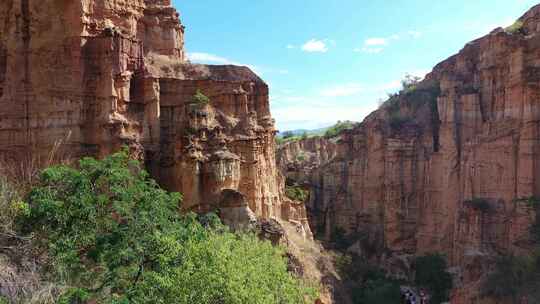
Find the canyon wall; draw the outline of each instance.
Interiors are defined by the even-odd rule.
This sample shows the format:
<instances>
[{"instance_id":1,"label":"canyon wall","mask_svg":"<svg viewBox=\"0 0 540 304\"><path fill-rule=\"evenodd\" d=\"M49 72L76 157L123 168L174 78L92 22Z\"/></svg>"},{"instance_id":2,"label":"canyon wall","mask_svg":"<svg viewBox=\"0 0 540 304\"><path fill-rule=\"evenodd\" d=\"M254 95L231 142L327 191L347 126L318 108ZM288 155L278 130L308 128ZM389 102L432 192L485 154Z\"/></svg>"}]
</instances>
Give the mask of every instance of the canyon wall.
<instances>
[{"instance_id":1,"label":"canyon wall","mask_svg":"<svg viewBox=\"0 0 540 304\"><path fill-rule=\"evenodd\" d=\"M351 239L363 239L365 247L357 253L368 256L367 247L379 253L391 251L393 256L408 257L438 251L447 255L457 285L452 297L452 303L479 303L479 284L487 272L494 257L500 254L526 254L532 247L528 228L535 219L536 212L527 202L540 196L540 6L536 6L521 18L522 27L512 32L499 28L484 37L467 44L459 53L437 65L423 81L393 97L378 110L370 115L355 129L343 132L335 139L312 139L284 144L278 151L279 166L287 177L311 186L311 195L307 207L313 231L329 240L337 228L343 229ZM312 156L297 159L299 153Z\"/></svg>"},{"instance_id":2,"label":"canyon wall","mask_svg":"<svg viewBox=\"0 0 540 304\"><path fill-rule=\"evenodd\" d=\"M225 189L242 192L254 213L263 218L276 218L306 223L304 206L287 199L283 193L283 178L277 169L275 160L274 123L269 110L268 86L247 67L195 65L187 62L184 47L184 27L170 0L46 0L42 1L6 0L0 3L0 154L4 162L15 163L25 162L25 155L35 159L45 159L57 143L62 142L61 149L73 158L89 155L101 157L128 145L136 157L140 158L154 177L166 188L184 193L184 209L203 211L218 208ZM193 99L198 90L209 98L209 102L198 102Z\"/></svg>"}]
</instances>

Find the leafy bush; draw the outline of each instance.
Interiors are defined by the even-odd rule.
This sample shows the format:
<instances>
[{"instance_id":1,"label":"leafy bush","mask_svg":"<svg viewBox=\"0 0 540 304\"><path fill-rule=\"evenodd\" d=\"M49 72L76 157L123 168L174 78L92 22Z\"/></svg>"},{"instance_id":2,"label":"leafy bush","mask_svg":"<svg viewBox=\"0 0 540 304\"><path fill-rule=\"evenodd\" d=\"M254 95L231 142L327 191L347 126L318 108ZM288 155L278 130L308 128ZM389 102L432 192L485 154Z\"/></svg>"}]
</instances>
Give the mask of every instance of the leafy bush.
<instances>
[{"instance_id":1,"label":"leafy bush","mask_svg":"<svg viewBox=\"0 0 540 304\"><path fill-rule=\"evenodd\" d=\"M400 93L409 93L415 91L418 85L422 79L421 77L415 76L408 74L407 73L402 81L401 80L402 89Z\"/></svg>"},{"instance_id":2,"label":"leafy bush","mask_svg":"<svg viewBox=\"0 0 540 304\"><path fill-rule=\"evenodd\" d=\"M389 123L392 130L397 131L401 129L408 123L413 120L412 119L412 118L405 116L401 115L398 113L394 113L390 116L389 121Z\"/></svg>"},{"instance_id":3,"label":"leafy bush","mask_svg":"<svg viewBox=\"0 0 540 304\"><path fill-rule=\"evenodd\" d=\"M466 199L465 204L470 206L471 207L484 213L490 212L492 209L492 207L488 199L482 198L472 198L471 200L467 200Z\"/></svg>"},{"instance_id":4,"label":"leafy bush","mask_svg":"<svg viewBox=\"0 0 540 304\"><path fill-rule=\"evenodd\" d=\"M514 34L522 32L522 31L524 24L523 22L518 20L511 25L509 27L505 28L505 31L510 34Z\"/></svg>"},{"instance_id":5,"label":"leafy bush","mask_svg":"<svg viewBox=\"0 0 540 304\"><path fill-rule=\"evenodd\" d=\"M540 198L534 197L536 196L533 196L529 197L525 197L514 200L518 203L522 203L525 204L530 207L535 208L536 208L540 207Z\"/></svg>"},{"instance_id":6,"label":"leafy bush","mask_svg":"<svg viewBox=\"0 0 540 304\"><path fill-rule=\"evenodd\" d=\"M286 139L294 137L294 133L291 131L285 131L281 137L281 138Z\"/></svg>"},{"instance_id":7,"label":"leafy bush","mask_svg":"<svg viewBox=\"0 0 540 304\"><path fill-rule=\"evenodd\" d=\"M23 231L35 233L37 251L47 251L49 258L47 264L51 271L49 279L71 288L60 298L68 303L82 303L88 299L103 303L222 303L226 304L247 303L256 299L257 303L303 303L315 294L313 290L305 287L300 281L287 272L287 265L282 248L273 248L269 242L261 242L253 235L237 235L226 231L215 219L210 227L204 228L193 214L179 215L180 194L167 192L159 188L137 162L129 159L128 153L124 150L100 161L90 158L81 159L78 169L62 166L52 167L43 171L40 185L32 189L28 197L29 214L20 218Z\"/></svg>"},{"instance_id":8,"label":"leafy bush","mask_svg":"<svg viewBox=\"0 0 540 304\"><path fill-rule=\"evenodd\" d=\"M287 184L285 191L286 196L291 199L297 201L305 202L308 199L309 195L309 191L308 191L297 185L288 186Z\"/></svg>"},{"instance_id":9,"label":"leafy bush","mask_svg":"<svg viewBox=\"0 0 540 304\"><path fill-rule=\"evenodd\" d=\"M210 99L205 95L198 89L197 90L195 94L192 99L191 103L193 104L197 104L204 105L210 103Z\"/></svg>"},{"instance_id":10,"label":"leafy bush","mask_svg":"<svg viewBox=\"0 0 540 304\"><path fill-rule=\"evenodd\" d=\"M346 130L353 129L355 125L356 124L350 121L338 121L335 125L327 129L324 135L325 137L330 138L338 136L342 131Z\"/></svg>"},{"instance_id":11,"label":"leafy bush","mask_svg":"<svg viewBox=\"0 0 540 304\"><path fill-rule=\"evenodd\" d=\"M444 257L438 254L432 254L416 258L414 264L414 268L416 272L415 281L416 285L427 289L432 296L432 303L438 303L447 302L449 299L450 292L453 286L451 273L447 272L447 263Z\"/></svg>"},{"instance_id":12,"label":"leafy bush","mask_svg":"<svg viewBox=\"0 0 540 304\"><path fill-rule=\"evenodd\" d=\"M400 285L398 281L388 278L380 268L370 265L368 261L356 255L346 255L339 255L335 261L338 272L349 282L354 304L369 304L373 303L388 304L400 303Z\"/></svg>"},{"instance_id":13,"label":"leafy bush","mask_svg":"<svg viewBox=\"0 0 540 304\"><path fill-rule=\"evenodd\" d=\"M540 281L538 277L538 267L537 262L533 257L502 256L497 261L495 269L488 277L482 287L482 292L484 296L490 296L497 299L510 298L516 300L520 297L531 293L531 291L537 289Z\"/></svg>"},{"instance_id":14,"label":"leafy bush","mask_svg":"<svg viewBox=\"0 0 540 304\"><path fill-rule=\"evenodd\" d=\"M21 203L20 195L13 185L4 177L0 177L0 233L4 233L4 234L13 232L13 221L17 214L21 212L26 212L25 205Z\"/></svg>"}]
</instances>

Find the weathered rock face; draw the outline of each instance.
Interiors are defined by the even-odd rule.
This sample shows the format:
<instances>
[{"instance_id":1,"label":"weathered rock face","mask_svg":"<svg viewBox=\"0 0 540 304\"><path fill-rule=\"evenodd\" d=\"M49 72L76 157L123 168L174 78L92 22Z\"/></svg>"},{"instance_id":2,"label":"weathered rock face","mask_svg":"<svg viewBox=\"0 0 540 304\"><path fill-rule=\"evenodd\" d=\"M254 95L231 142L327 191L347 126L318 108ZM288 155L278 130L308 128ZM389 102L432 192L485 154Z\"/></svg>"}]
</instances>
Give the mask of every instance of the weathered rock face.
<instances>
[{"instance_id":1,"label":"weathered rock face","mask_svg":"<svg viewBox=\"0 0 540 304\"><path fill-rule=\"evenodd\" d=\"M274 122L270 115L267 85L246 67L193 65L185 61L183 36L184 28L170 0L47 0L43 1L4 0L0 4L0 151L3 158L18 162L25 153L45 157L57 141L64 141L63 148L76 158L83 155L104 156L127 144L143 161L154 177L168 189L183 192L185 209L205 211L219 206L223 191L228 189L242 192L250 208L259 217L297 220L306 223L304 207L285 198L282 191L284 180L277 169L275 159ZM210 103L193 103L193 97L198 89L210 98Z\"/></svg>"},{"instance_id":2,"label":"weathered rock face","mask_svg":"<svg viewBox=\"0 0 540 304\"><path fill-rule=\"evenodd\" d=\"M478 282L487 271L485 262L492 256L502 253L522 254L532 249L528 229L536 214L521 198L540 197L540 52L540 5L521 18L525 26L517 33L508 33L500 28L482 38L467 44L462 51L438 65L416 89L402 94L365 119L361 126L341 134L336 147L321 140L319 145L312 145L313 140L286 145L279 150L280 166L289 177L312 184L311 200L308 206L313 228L328 237L336 227L346 230L352 237L368 234L374 248L391 250L396 255L422 254L435 251L447 254L458 280L452 303L468 303L478 297ZM313 167L312 162L291 162L299 152L312 155L326 155L313 162L321 164ZM328 150L335 151L328 159Z\"/></svg>"}]
</instances>

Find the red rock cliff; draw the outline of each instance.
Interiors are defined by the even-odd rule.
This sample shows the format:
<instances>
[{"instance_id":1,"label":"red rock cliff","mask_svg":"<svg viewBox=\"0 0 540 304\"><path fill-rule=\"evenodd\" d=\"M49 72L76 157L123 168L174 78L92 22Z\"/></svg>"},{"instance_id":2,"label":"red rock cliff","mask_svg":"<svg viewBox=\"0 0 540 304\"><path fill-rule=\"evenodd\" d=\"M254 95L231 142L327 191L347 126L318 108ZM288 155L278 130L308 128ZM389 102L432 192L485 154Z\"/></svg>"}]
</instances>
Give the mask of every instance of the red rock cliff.
<instances>
[{"instance_id":1,"label":"red rock cliff","mask_svg":"<svg viewBox=\"0 0 540 304\"><path fill-rule=\"evenodd\" d=\"M323 139L315 146L312 141L288 144L280 148L278 156L287 176L309 182L313 187L308 209L313 229L329 237L335 227L344 228L351 236L367 234L374 248L391 250L395 256L419 255L430 252L443 252L449 257L457 284L451 303L469 303L478 297L479 282L487 272L489 258L501 253L523 254L532 249L528 229L536 213L519 199L540 196L540 6L536 6L522 17L523 27L518 31L511 33L499 28L488 35L468 44L456 55L439 64L418 86L395 97L367 118L358 128L341 133L336 147ZM315 160L291 161L299 151L315 156ZM317 159L317 155L328 155L328 144L335 153L328 159Z\"/></svg>"},{"instance_id":2,"label":"red rock cliff","mask_svg":"<svg viewBox=\"0 0 540 304\"><path fill-rule=\"evenodd\" d=\"M170 0L46 0L42 1L20 0L5 0L0 2L0 149L3 159L20 162L23 154L46 155L56 141L65 140L63 148L74 157L85 155L103 156L127 144L143 159L154 177L168 189L184 192L184 207L196 210L207 210L219 205L222 191L229 188L244 193L252 210L260 217L305 220L304 206L297 206L283 196L283 180L275 164L274 122L270 115L267 85L246 67L194 65L186 62L184 51L184 28ZM210 103L196 104L191 100L198 89L210 98Z\"/></svg>"}]
</instances>

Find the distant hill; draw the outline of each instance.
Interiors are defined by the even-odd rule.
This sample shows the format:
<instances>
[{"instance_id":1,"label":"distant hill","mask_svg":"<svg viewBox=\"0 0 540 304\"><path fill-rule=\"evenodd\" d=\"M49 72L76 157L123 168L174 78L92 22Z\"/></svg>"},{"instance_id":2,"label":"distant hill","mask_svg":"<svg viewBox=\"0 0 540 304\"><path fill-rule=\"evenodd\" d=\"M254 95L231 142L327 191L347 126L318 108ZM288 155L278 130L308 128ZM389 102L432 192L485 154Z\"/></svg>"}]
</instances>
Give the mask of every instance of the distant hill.
<instances>
[{"instance_id":1,"label":"distant hill","mask_svg":"<svg viewBox=\"0 0 540 304\"><path fill-rule=\"evenodd\" d=\"M322 136L331 126L323 128L308 130L310 129L302 129L290 130L282 131L278 132L277 136L282 138L284 134L291 134L291 132L293 136L301 136L305 133L309 136Z\"/></svg>"}]
</instances>

